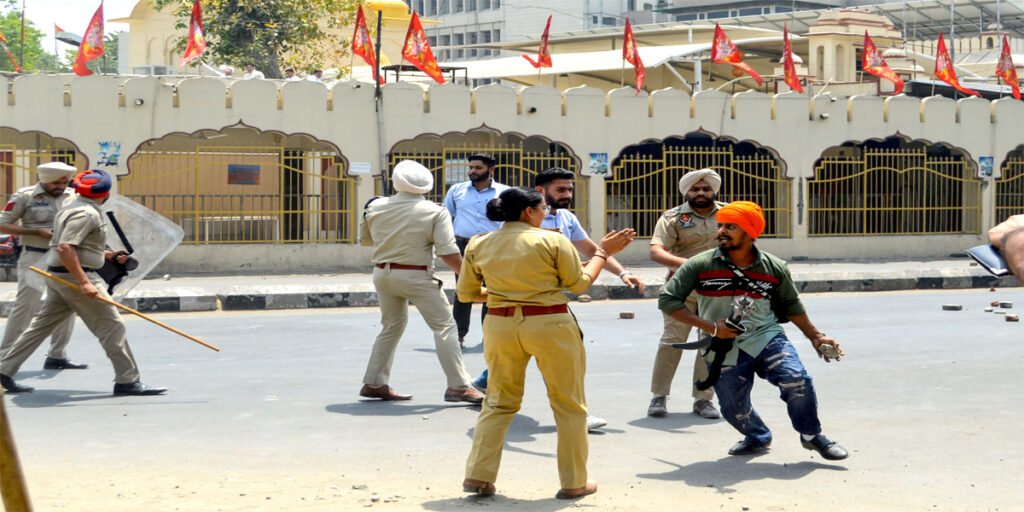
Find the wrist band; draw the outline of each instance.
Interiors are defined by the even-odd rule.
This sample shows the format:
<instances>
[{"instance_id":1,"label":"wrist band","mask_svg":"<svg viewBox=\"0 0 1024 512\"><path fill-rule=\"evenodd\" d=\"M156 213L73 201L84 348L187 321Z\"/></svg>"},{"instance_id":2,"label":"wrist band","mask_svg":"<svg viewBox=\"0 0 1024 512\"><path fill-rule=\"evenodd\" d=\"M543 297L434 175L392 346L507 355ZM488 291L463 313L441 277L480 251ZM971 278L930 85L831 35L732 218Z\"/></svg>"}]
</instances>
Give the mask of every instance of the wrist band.
<instances>
[{"instance_id":1,"label":"wrist band","mask_svg":"<svg viewBox=\"0 0 1024 512\"><path fill-rule=\"evenodd\" d=\"M593 258L601 258L607 260L607 256L606 255L598 254L594 253Z\"/></svg>"},{"instance_id":2,"label":"wrist band","mask_svg":"<svg viewBox=\"0 0 1024 512\"><path fill-rule=\"evenodd\" d=\"M618 276L620 279L627 275L632 275L631 271L625 270L618 274Z\"/></svg>"},{"instance_id":3,"label":"wrist band","mask_svg":"<svg viewBox=\"0 0 1024 512\"><path fill-rule=\"evenodd\" d=\"M716 321L714 324L714 330L711 334L712 337L717 337L718 325Z\"/></svg>"}]
</instances>

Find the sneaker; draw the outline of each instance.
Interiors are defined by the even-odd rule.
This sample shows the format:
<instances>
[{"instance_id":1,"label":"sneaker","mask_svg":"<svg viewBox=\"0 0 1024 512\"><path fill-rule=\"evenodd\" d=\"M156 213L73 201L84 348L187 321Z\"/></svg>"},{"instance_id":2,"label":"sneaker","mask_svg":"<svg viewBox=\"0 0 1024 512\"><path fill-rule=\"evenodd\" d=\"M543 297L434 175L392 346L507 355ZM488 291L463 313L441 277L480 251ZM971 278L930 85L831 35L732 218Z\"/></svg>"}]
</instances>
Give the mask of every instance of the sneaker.
<instances>
[{"instance_id":1,"label":"sneaker","mask_svg":"<svg viewBox=\"0 0 1024 512\"><path fill-rule=\"evenodd\" d=\"M710 400L702 399L700 400L696 400L693 405L693 412L705 419L717 419L721 418L721 414L719 412L714 406Z\"/></svg>"},{"instance_id":2,"label":"sneaker","mask_svg":"<svg viewBox=\"0 0 1024 512\"><path fill-rule=\"evenodd\" d=\"M471 382L471 385L482 393L486 393L488 382L488 370L485 369L480 375Z\"/></svg>"},{"instance_id":3,"label":"sneaker","mask_svg":"<svg viewBox=\"0 0 1024 512\"><path fill-rule=\"evenodd\" d=\"M820 434L808 441L801 436L801 444L806 449L816 451L825 459L830 460L841 460L848 457L848 451L830 439Z\"/></svg>"},{"instance_id":4,"label":"sneaker","mask_svg":"<svg viewBox=\"0 0 1024 512\"><path fill-rule=\"evenodd\" d=\"M603 419L598 417L592 416L588 414L587 419L587 427L588 431L599 429L607 425L607 421Z\"/></svg>"},{"instance_id":5,"label":"sneaker","mask_svg":"<svg viewBox=\"0 0 1024 512\"><path fill-rule=\"evenodd\" d=\"M648 408L647 415L653 417L663 417L667 415L666 396L657 396L652 399Z\"/></svg>"}]
</instances>

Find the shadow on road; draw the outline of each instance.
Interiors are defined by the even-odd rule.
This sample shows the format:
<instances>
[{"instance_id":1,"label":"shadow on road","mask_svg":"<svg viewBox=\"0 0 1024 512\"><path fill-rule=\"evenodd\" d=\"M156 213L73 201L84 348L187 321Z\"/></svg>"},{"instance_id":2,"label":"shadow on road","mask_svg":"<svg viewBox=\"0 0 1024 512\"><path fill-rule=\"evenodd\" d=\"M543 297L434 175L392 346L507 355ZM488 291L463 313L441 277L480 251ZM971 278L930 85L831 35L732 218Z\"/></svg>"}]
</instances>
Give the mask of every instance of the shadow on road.
<instances>
[{"instance_id":1,"label":"shadow on road","mask_svg":"<svg viewBox=\"0 0 1024 512\"><path fill-rule=\"evenodd\" d=\"M507 432L505 439L505 445L503 449L512 452L549 458L555 458L556 454L550 453L538 452L525 449L519 445L527 443L532 443L536 441L535 435L540 434L552 434L557 432L555 425L540 426L539 422L531 417L521 414L517 414L513 419ZM475 428L471 428L467 430L467 437L471 440L473 439Z\"/></svg>"},{"instance_id":2,"label":"shadow on road","mask_svg":"<svg viewBox=\"0 0 1024 512\"><path fill-rule=\"evenodd\" d=\"M346 404L331 404L324 407L327 412L343 414L354 416L402 416L430 414L449 409L468 408L479 408L479 405L475 405L463 403L448 405L402 403L372 399L368 399Z\"/></svg>"},{"instance_id":3,"label":"shadow on road","mask_svg":"<svg viewBox=\"0 0 1024 512\"><path fill-rule=\"evenodd\" d=\"M752 462L756 458L729 456L718 460L696 462L685 466L661 459L655 460L676 468L670 472L638 474L638 478L672 481L681 481L693 487L714 487L721 493L736 492L732 487L738 483L765 479L787 481L800 479L817 470L846 471L846 467L807 461L790 464Z\"/></svg>"},{"instance_id":4,"label":"shadow on road","mask_svg":"<svg viewBox=\"0 0 1024 512\"><path fill-rule=\"evenodd\" d=\"M703 418L690 412L683 413L670 413L663 417L652 417L646 416L629 422L628 424L635 427L656 430L670 433L683 434L691 434L696 433L688 429L691 427L712 426L722 422L724 420L711 420Z\"/></svg>"},{"instance_id":5,"label":"shadow on road","mask_svg":"<svg viewBox=\"0 0 1024 512\"><path fill-rule=\"evenodd\" d=\"M11 395L11 401L19 407L28 408L50 407L89 401L100 401L115 398L110 392L103 392L79 390L58 390L52 389L38 390L30 393Z\"/></svg>"},{"instance_id":6,"label":"shadow on road","mask_svg":"<svg viewBox=\"0 0 1024 512\"><path fill-rule=\"evenodd\" d=\"M499 494L488 497L472 496L424 502L422 506L425 510L440 511L447 511L461 509L468 507L486 507L490 511L513 510L524 510L532 512L553 512L568 508L586 507L585 500L558 500L554 499L522 500L506 497L500 494L500 487Z\"/></svg>"}]
</instances>

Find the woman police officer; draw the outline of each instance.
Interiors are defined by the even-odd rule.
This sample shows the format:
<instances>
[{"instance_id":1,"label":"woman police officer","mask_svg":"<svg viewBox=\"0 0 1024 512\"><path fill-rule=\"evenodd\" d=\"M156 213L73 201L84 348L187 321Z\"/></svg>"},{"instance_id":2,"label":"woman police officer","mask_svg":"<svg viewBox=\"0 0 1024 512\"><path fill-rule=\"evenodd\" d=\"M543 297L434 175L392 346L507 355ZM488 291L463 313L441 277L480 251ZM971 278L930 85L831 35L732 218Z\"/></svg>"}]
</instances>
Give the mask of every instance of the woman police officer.
<instances>
[{"instance_id":1,"label":"woman police officer","mask_svg":"<svg viewBox=\"0 0 1024 512\"><path fill-rule=\"evenodd\" d=\"M500 229L474 237L467 246L457 288L459 299L465 302L486 302L490 311L483 324L485 340L484 358L491 373L486 398L476 426L472 450L468 458L464 491L486 495L493 494L505 436L511 421L520 408L524 391L526 367L531 357L535 358L546 385L557 428L557 455L561 487L555 497L562 499L576 498L596 492L596 483L588 482L586 465L588 448L584 386L585 356L581 332L567 305L568 300L562 292L582 293L595 281L609 256L619 252L633 240L636 234L632 228L609 233L600 241L600 248L585 268L569 239L559 233L539 228L548 210L543 195L533 190L512 188L487 204L487 218L505 223Z\"/></svg>"}]
</instances>

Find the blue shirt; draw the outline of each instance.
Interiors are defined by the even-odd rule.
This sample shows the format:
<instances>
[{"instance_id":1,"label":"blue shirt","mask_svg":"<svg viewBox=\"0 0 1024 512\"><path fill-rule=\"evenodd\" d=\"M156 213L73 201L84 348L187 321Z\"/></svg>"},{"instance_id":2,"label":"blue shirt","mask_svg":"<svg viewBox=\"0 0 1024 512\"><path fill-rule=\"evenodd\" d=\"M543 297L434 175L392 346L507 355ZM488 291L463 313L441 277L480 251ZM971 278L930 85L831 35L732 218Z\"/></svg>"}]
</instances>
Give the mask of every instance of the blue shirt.
<instances>
[{"instance_id":1,"label":"blue shirt","mask_svg":"<svg viewBox=\"0 0 1024 512\"><path fill-rule=\"evenodd\" d=\"M588 238L586 231L582 227L577 217L571 211L564 209L558 209L547 215L541 224L541 228L545 229L556 230L574 242L580 241Z\"/></svg>"},{"instance_id":2,"label":"blue shirt","mask_svg":"<svg viewBox=\"0 0 1024 512\"><path fill-rule=\"evenodd\" d=\"M473 186L471 180L453 185L447 192L443 204L453 219L453 223L455 236L462 238L469 238L475 235L490 232L500 228L502 223L489 220L486 216L486 204L509 187L492 180L490 186L482 191Z\"/></svg>"}]
</instances>

